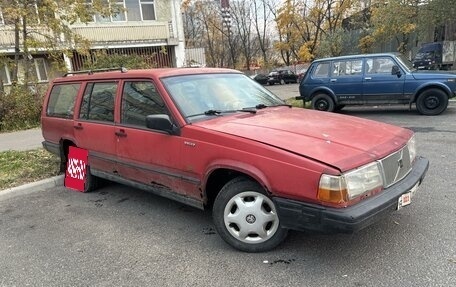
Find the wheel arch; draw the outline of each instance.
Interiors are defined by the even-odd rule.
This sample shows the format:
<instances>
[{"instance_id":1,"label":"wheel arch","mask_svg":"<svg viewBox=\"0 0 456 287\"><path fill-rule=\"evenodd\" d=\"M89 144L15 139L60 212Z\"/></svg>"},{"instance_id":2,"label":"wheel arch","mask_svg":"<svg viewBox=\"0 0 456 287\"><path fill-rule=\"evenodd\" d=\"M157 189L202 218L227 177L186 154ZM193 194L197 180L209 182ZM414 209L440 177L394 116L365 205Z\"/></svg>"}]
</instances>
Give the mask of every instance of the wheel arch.
<instances>
[{"instance_id":1,"label":"wheel arch","mask_svg":"<svg viewBox=\"0 0 456 287\"><path fill-rule=\"evenodd\" d=\"M419 87L415 92L412 99L411 98L411 103L416 103L416 101L419 95L425 91L431 89L438 89L444 92L447 96L449 98L451 93L450 89L444 85L439 83L429 83L431 84L426 84Z\"/></svg>"},{"instance_id":2,"label":"wheel arch","mask_svg":"<svg viewBox=\"0 0 456 287\"><path fill-rule=\"evenodd\" d=\"M331 97L335 104L338 105L338 101L336 96L332 90L328 88L322 87L321 87L314 89L310 94L310 96L309 100L311 101L316 95L321 94L325 94Z\"/></svg>"},{"instance_id":3,"label":"wheel arch","mask_svg":"<svg viewBox=\"0 0 456 287\"><path fill-rule=\"evenodd\" d=\"M61 166L60 167L60 171L63 172L66 170L66 165L68 158L69 147L72 146L77 146L74 139L65 138L61 138L59 142L60 151L60 155L61 163L60 161Z\"/></svg>"},{"instance_id":4,"label":"wheel arch","mask_svg":"<svg viewBox=\"0 0 456 287\"><path fill-rule=\"evenodd\" d=\"M213 165L207 172L204 180L203 189L203 195L204 205L206 209L211 208L218 194L224 185L234 178L243 176L256 182L262 186L268 194L271 194L270 189L270 184L266 176L262 171L255 167L245 163L233 162L224 162L226 163Z\"/></svg>"}]
</instances>

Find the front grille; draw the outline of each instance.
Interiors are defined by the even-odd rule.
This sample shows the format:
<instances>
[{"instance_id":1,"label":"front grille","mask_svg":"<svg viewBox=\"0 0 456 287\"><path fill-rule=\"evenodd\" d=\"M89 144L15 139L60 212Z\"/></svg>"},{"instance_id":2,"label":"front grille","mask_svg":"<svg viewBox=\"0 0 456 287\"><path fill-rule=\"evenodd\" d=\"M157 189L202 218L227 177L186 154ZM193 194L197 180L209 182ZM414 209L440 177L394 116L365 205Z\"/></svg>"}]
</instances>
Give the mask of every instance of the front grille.
<instances>
[{"instance_id":1,"label":"front grille","mask_svg":"<svg viewBox=\"0 0 456 287\"><path fill-rule=\"evenodd\" d=\"M405 147L398 151L380 160L380 164L383 170L384 178L384 187L386 188L394 184L402 179L410 172L412 168L412 164L410 161L408 146L406 145Z\"/></svg>"}]
</instances>

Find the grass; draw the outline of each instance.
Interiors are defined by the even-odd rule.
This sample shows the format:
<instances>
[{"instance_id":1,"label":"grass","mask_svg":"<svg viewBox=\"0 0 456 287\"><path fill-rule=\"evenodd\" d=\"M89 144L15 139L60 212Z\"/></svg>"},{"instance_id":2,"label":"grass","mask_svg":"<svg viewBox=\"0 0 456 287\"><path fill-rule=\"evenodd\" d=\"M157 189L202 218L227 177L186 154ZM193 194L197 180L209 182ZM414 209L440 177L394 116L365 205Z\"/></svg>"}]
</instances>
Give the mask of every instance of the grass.
<instances>
[{"instance_id":1,"label":"grass","mask_svg":"<svg viewBox=\"0 0 456 287\"><path fill-rule=\"evenodd\" d=\"M10 151L0 152L0 191L9 188L19 186L23 184L32 182L58 175L59 174L60 158L50 153L41 148L27 151Z\"/></svg>"},{"instance_id":2,"label":"grass","mask_svg":"<svg viewBox=\"0 0 456 287\"><path fill-rule=\"evenodd\" d=\"M286 103L292 105L294 107L296 107L303 108L303 101L301 100L297 100L294 98L290 98L285 100ZM310 108L310 102L306 102L304 108L305 108Z\"/></svg>"}]
</instances>

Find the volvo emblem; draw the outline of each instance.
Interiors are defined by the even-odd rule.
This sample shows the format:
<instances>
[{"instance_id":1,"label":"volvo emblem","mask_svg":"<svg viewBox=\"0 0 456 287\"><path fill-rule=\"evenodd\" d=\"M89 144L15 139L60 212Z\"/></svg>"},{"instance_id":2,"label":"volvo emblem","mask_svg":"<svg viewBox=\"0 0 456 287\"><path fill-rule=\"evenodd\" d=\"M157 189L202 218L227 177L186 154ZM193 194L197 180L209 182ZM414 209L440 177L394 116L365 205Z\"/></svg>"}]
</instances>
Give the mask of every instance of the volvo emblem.
<instances>
[{"instance_id":1,"label":"volvo emblem","mask_svg":"<svg viewBox=\"0 0 456 287\"><path fill-rule=\"evenodd\" d=\"M250 214L246 216L246 219L247 223L252 224L256 221L256 217L252 214Z\"/></svg>"}]
</instances>

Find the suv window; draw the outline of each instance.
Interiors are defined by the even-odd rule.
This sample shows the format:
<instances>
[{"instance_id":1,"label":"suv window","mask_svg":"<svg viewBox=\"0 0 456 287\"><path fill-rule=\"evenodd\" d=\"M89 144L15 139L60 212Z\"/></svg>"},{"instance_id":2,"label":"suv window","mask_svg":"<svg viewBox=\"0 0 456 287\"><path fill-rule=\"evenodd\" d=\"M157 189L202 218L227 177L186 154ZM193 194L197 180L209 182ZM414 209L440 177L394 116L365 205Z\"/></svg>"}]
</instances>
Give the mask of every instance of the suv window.
<instances>
[{"instance_id":1,"label":"suv window","mask_svg":"<svg viewBox=\"0 0 456 287\"><path fill-rule=\"evenodd\" d=\"M329 62L324 62L326 63L319 63L315 68L313 75L313 77L318 78L323 78L328 77L329 69Z\"/></svg>"},{"instance_id":2,"label":"suv window","mask_svg":"<svg viewBox=\"0 0 456 287\"><path fill-rule=\"evenodd\" d=\"M147 115L160 114L168 114L164 103L153 83L144 81L130 81L125 83L123 89L121 119L121 123L134 125L145 126L145 120Z\"/></svg>"},{"instance_id":3,"label":"suv window","mask_svg":"<svg viewBox=\"0 0 456 287\"><path fill-rule=\"evenodd\" d=\"M67 84L55 85L52 89L50 94L47 108L46 113L47 116L67 118L73 118L74 106L75 102L80 86L80 84L71 83L73 84Z\"/></svg>"},{"instance_id":4,"label":"suv window","mask_svg":"<svg viewBox=\"0 0 456 287\"><path fill-rule=\"evenodd\" d=\"M362 61L361 59L359 60L355 60L335 61L333 64L332 76L342 76L353 75L357 75L361 74L362 70L361 68L362 66Z\"/></svg>"},{"instance_id":5,"label":"suv window","mask_svg":"<svg viewBox=\"0 0 456 287\"><path fill-rule=\"evenodd\" d=\"M91 83L87 84L84 94L82 104L81 102L80 116L79 114L80 119L103 121L114 122L114 103L117 87L117 82L105 82L103 83Z\"/></svg>"},{"instance_id":6,"label":"suv window","mask_svg":"<svg viewBox=\"0 0 456 287\"><path fill-rule=\"evenodd\" d=\"M395 64L393 60L391 58L383 57L377 57L375 58L367 58L366 61L366 74L391 74L392 70L392 68Z\"/></svg>"}]
</instances>

